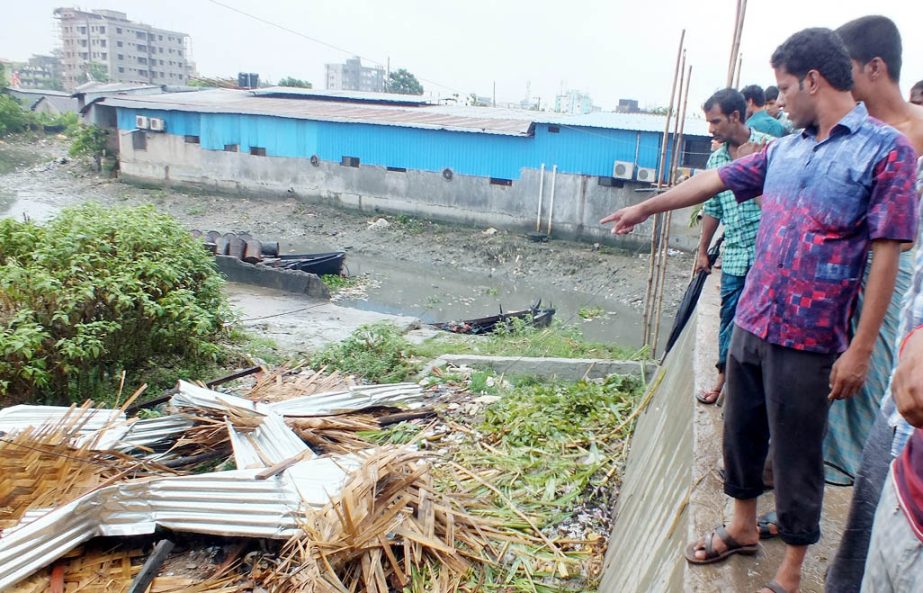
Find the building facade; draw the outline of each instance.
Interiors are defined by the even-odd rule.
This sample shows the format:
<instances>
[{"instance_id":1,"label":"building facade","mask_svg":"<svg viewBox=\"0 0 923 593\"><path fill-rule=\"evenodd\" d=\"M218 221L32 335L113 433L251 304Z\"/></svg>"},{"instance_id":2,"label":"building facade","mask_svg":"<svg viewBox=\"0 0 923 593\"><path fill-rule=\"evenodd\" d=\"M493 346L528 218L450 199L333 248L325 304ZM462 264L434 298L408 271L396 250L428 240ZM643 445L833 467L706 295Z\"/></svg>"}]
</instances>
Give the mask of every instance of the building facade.
<instances>
[{"instance_id":1,"label":"building facade","mask_svg":"<svg viewBox=\"0 0 923 593\"><path fill-rule=\"evenodd\" d=\"M576 114L588 114L598 110L594 106L591 98L588 94L575 90L570 90L565 93L555 97L555 112L559 113Z\"/></svg>"},{"instance_id":2,"label":"building facade","mask_svg":"<svg viewBox=\"0 0 923 593\"><path fill-rule=\"evenodd\" d=\"M384 211L458 223L526 231L535 229L537 215L546 224L552 220L556 236L598 241L610 241L610 234L596 222L616 207L644 199L635 189L649 187L659 164L664 117L597 113L586 116L555 116L523 111L399 103L373 95L333 93L325 97L319 90L296 96L286 89L261 89L257 92L218 90L173 94L106 97L98 106L116 111L121 174L128 179L190 185L212 190L275 195L330 202L367 211ZM681 167L704 167L710 141L704 120L688 120L679 159ZM688 216L676 216L674 246L692 249L697 242L697 231L688 231ZM643 245L648 228L623 242ZM670 162L673 139L668 139L666 162Z\"/></svg>"},{"instance_id":3,"label":"building facade","mask_svg":"<svg viewBox=\"0 0 923 593\"><path fill-rule=\"evenodd\" d=\"M62 80L65 90L72 91L80 84L87 81L144 83L164 85L184 85L190 77L192 66L188 59L188 36L184 33L161 29L128 20L126 13L110 10L85 11L74 8L57 8L54 13L59 25L63 73Z\"/></svg>"},{"instance_id":4,"label":"building facade","mask_svg":"<svg viewBox=\"0 0 923 593\"><path fill-rule=\"evenodd\" d=\"M368 92L386 92L386 76L385 69L380 66L370 67L362 66L360 58L354 57L341 64L326 64L326 75L325 82L327 90L346 90Z\"/></svg>"}]
</instances>

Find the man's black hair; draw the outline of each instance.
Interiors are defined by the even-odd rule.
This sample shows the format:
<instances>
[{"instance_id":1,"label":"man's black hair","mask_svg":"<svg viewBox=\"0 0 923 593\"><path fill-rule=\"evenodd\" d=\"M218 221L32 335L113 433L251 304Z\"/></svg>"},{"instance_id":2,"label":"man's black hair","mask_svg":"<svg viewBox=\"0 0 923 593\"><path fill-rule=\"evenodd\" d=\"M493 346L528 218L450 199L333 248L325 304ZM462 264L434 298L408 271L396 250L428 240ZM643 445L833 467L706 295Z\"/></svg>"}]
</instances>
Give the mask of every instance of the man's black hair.
<instances>
[{"instance_id":1,"label":"man's black hair","mask_svg":"<svg viewBox=\"0 0 923 593\"><path fill-rule=\"evenodd\" d=\"M779 91L778 87L773 85L766 88L764 92L765 96L765 100L768 102L777 100L779 95Z\"/></svg>"},{"instance_id":2,"label":"man's black hair","mask_svg":"<svg viewBox=\"0 0 923 593\"><path fill-rule=\"evenodd\" d=\"M703 110L707 112L717 105L725 116L729 117L734 111L738 112L741 123L746 120L746 101L743 95L738 91L732 88L726 88L716 92L707 100L703 106Z\"/></svg>"},{"instance_id":3,"label":"man's black hair","mask_svg":"<svg viewBox=\"0 0 923 593\"><path fill-rule=\"evenodd\" d=\"M902 45L900 33L892 20L883 16L866 16L849 22L838 28L836 32L845 44L851 58L864 66L878 56L887 66L890 79L899 83L902 63Z\"/></svg>"},{"instance_id":4,"label":"man's black hair","mask_svg":"<svg viewBox=\"0 0 923 593\"><path fill-rule=\"evenodd\" d=\"M835 90L850 91L853 85L851 60L843 42L836 33L826 28L809 28L794 34L775 50L771 59L772 68L782 69L802 81L810 70L817 70Z\"/></svg>"},{"instance_id":5,"label":"man's black hair","mask_svg":"<svg viewBox=\"0 0 923 593\"><path fill-rule=\"evenodd\" d=\"M740 93L744 96L745 100L752 101L756 107L761 107L765 105L766 99L763 89L757 85L749 85L741 89Z\"/></svg>"},{"instance_id":6,"label":"man's black hair","mask_svg":"<svg viewBox=\"0 0 923 593\"><path fill-rule=\"evenodd\" d=\"M911 92L914 91L918 90L923 91L923 79L915 84L911 87Z\"/></svg>"}]
</instances>

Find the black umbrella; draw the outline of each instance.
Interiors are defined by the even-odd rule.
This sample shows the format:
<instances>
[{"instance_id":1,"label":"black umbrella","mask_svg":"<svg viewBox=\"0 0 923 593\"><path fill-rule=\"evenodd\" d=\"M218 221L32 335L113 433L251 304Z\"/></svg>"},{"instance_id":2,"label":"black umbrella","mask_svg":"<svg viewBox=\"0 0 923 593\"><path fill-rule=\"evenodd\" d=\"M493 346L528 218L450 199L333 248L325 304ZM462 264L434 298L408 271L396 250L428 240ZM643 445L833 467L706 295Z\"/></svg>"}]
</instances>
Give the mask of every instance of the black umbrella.
<instances>
[{"instance_id":1,"label":"black umbrella","mask_svg":"<svg viewBox=\"0 0 923 593\"><path fill-rule=\"evenodd\" d=\"M677 340L695 309L697 303L708 273L704 271L700 271L691 281L687 288L683 298L675 316L674 323L669 336L664 354L668 353ZM710 267L714 266L719 254L720 246L724 239L723 234L707 252Z\"/></svg>"}]
</instances>

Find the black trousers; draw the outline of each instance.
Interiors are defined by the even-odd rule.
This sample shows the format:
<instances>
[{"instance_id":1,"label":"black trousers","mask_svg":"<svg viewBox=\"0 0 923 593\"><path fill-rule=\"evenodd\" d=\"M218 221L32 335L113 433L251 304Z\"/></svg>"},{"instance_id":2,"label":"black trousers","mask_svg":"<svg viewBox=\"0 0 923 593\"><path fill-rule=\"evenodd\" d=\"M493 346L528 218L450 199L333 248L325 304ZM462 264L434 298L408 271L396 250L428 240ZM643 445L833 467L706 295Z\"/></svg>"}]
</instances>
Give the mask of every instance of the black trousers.
<instances>
[{"instance_id":1,"label":"black trousers","mask_svg":"<svg viewBox=\"0 0 923 593\"><path fill-rule=\"evenodd\" d=\"M753 499L763 493L763 470L771 437L773 445L771 453L780 538L791 545L808 545L818 542L820 535L820 520L824 490L823 440L827 421L830 370L839 355L806 352L771 344L735 325L727 362L727 396L724 412L724 461L726 470L725 493L736 499Z\"/></svg>"}]
</instances>

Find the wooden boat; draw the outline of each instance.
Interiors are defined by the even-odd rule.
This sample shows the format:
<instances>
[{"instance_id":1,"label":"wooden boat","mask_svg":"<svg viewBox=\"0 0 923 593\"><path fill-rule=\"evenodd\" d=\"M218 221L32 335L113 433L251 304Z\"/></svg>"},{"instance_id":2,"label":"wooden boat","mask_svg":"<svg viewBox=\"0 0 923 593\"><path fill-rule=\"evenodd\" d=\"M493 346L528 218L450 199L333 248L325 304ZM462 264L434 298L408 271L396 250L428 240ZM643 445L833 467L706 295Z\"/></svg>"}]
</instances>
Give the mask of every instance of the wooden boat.
<instances>
[{"instance_id":1,"label":"wooden boat","mask_svg":"<svg viewBox=\"0 0 923 593\"><path fill-rule=\"evenodd\" d=\"M268 264L281 269L286 269L297 270L318 275L340 275L343 271L346 256L346 252L342 251L337 252L321 253L313 254L283 255L277 260Z\"/></svg>"},{"instance_id":2,"label":"wooden boat","mask_svg":"<svg viewBox=\"0 0 923 593\"><path fill-rule=\"evenodd\" d=\"M503 313L502 308L498 315L466 320L434 323L430 326L446 331L456 333L477 335L491 332L515 319L523 319L529 322L533 327L547 327L551 322L555 313L555 308L542 308L540 300L528 309Z\"/></svg>"}]
</instances>

